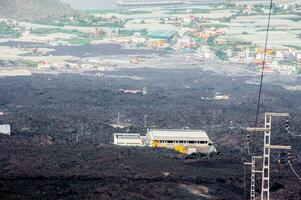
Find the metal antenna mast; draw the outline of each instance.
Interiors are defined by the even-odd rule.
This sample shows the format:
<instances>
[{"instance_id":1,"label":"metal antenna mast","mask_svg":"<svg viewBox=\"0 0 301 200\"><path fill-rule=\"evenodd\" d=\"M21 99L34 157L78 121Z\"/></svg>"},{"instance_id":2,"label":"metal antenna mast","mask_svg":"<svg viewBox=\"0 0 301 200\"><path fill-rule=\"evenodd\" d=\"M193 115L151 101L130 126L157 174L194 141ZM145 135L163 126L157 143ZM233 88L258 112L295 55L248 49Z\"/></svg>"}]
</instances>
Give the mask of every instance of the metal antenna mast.
<instances>
[{"instance_id":1,"label":"metal antenna mast","mask_svg":"<svg viewBox=\"0 0 301 200\"><path fill-rule=\"evenodd\" d=\"M256 132L264 132L264 142L262 168L262 179L261 196L261 200L269 200L270 198L270 153L271 149L287 150L291 150L291 146L271 145L271 135L272 121L272 117L289 117L289 113L271 113L267 112L269 113L265 113L265 124L263 128L247 128L247 131Z\"/></svg>"}]
</instances>

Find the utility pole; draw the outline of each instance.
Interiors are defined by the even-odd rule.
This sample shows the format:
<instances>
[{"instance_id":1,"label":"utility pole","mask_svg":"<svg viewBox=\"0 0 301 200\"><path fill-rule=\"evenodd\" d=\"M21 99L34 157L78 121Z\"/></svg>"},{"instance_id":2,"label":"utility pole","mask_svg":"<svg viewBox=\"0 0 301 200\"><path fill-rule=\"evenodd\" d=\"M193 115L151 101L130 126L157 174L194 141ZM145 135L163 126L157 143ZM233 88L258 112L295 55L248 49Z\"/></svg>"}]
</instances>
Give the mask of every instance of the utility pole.
<instances>
[{"instance_id":1,"label":"utility pole","mask_svg":"<svg viewBox=\"0 0 301 200\"><path fill-rule=\"evenodd\" d=\"M118 120L117 118L118 122L117 123L119 127L120 125L120 112L118 112Z\"/></svg>"},{"instance_id":2,"label":"utility pole","mask_svg":"<svg viewBox=\"0 0 301 200\"><path fill-rule=\"evenodd\" d=\"M250 200L256 200L256 174L260 174L263 172L260 170L256 170L256 162L257 164L256 160L258 159L262 159L262 156L252 156L252 162L245 162L244 165L248 165L251 166L251 179L250 196ZM245 188L245 184L244 182L244 186ZM245 183L245 180L244 181Z\"/></svg>"},{"instance_id":3,"label":"utility pole","mask_svg":"<svg viewBox=\"0 0 301 200\"><path fill-rule=\"evenodd\" d=\"M247 128L247 131L256 132L264 132L264 141L263 154L262 159L263 157L262 166L262 179L261 196L261 200L269 200L270 198L270 153L271 149L287 150L291 150L291 146L271 145L271 135L272 121L272 117L289 117L289 113L272 113L269 112L265 113L265 120L264 127L262 128L256 128L258 127L252 128Z\"/></svg>"},{"instance_id":4,"label":"utility pole","mask_svg":"<svg viewBox=\"0 0 301 200\"><path fill-rule=\"evenodd\" d=\"M147 117L149 116L145 115L144 118L144 126L146 129L147 125Z\"/></svg>"}]
</instances>

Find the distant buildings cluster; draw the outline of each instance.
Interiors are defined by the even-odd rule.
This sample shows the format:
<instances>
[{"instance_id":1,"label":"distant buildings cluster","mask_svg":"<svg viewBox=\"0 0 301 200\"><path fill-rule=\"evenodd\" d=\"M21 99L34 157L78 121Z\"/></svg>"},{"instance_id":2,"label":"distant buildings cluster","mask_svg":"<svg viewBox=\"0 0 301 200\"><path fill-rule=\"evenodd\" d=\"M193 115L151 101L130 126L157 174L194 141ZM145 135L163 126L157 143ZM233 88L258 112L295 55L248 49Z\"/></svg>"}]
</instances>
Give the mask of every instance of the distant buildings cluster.
<instances>
[{"instance_id":1,"label":"distant buildings cluster","mask_svg":"<svg viewBox=\"0 0 301 200\"><path fill-rule=\"evenodd\" d=\"M186 0L117 0L117 4L120 5L125 6L142 5L152 5L169 4L181 4L186 2Z\"/></svg>"},{"instance_id":2,"label":"distant buildings cluster","mask_svg":"<svg viewBox=\"0 0 301 200\"><path fill-rule=\"evenodd\" d=\"M174 4L214 4L227 3L246 4L269 4L269 1L263 0L118 0L115 2L119 5L124 6L130 6L149 5L155 5ZM301 3L301 1L299 0L274 0L274 4L279 6L280 5L289 5Z\"/></svg>"}]
</instances>

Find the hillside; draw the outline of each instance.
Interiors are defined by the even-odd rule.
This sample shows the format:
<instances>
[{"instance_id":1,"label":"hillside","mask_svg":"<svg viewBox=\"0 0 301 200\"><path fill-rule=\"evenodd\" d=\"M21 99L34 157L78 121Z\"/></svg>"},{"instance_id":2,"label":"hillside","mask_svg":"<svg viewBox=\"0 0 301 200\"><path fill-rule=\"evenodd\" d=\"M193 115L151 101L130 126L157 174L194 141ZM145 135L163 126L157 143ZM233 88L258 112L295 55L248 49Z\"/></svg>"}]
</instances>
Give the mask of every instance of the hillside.
<instances>
[{"instance_id":1,"label":"hillside","mask_svg":"<svg viewBox=\"0 0 301 200\"><path fill-rule=\"evenodd\" d=\"M55 19L60 17L64 15L67 15L74 14L76 11L72 9L69 5L63 3L59 0L0 0L0 17L8 18L12 18L18 20L28 20L26 21L48 18L53 18Z\"/></svg>"}]
</instances>

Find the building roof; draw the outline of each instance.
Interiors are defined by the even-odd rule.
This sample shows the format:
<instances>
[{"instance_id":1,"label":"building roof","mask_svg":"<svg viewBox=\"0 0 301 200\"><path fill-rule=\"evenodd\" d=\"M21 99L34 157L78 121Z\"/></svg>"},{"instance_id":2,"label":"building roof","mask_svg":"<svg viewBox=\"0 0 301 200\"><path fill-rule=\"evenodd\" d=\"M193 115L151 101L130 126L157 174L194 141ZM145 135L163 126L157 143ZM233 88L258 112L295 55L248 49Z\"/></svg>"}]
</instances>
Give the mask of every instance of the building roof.
<instances>
[{"instance_id":1,"label":"building roof","mask_svg":"<svg viewBox=\"0 0 301 200\"><path fill-rule=\"evenodd\" d=\"M114 136L119 139L140 139L140 135L139 134L129 133L115 133Z\"/></svg>"},{"instance_id":2,"label":"building roof","mask_svg":"<svg viewBox=\"0 0 301 200\"><path fill-rule=\"evenodd\" d=\"M209 140L209 138L207 134L204 130L199 130L181 129L152 129L147 132L152 140L179 140L190 141Z\"/></svg>"},{"instance_id":3,"label":"building roof","mask_svg":"<svg viewBox=\"0 0 301 200\"><path fill-rule=\"evenodd\" d=\"M148 34L149 37L157 39L168 39L172 38L176 33L177 35L177 31L173 30L157 30L155 31L150 31Z\"/></svg>"}]
</instances>

